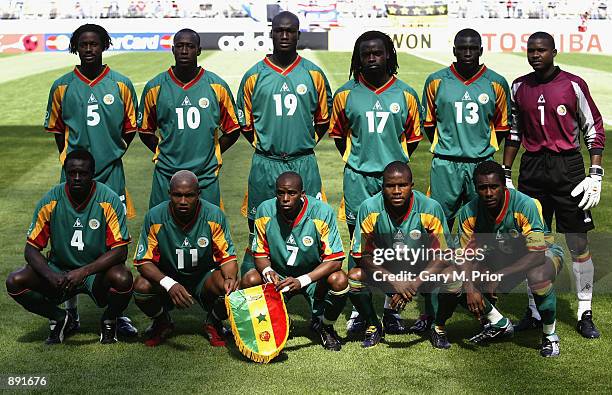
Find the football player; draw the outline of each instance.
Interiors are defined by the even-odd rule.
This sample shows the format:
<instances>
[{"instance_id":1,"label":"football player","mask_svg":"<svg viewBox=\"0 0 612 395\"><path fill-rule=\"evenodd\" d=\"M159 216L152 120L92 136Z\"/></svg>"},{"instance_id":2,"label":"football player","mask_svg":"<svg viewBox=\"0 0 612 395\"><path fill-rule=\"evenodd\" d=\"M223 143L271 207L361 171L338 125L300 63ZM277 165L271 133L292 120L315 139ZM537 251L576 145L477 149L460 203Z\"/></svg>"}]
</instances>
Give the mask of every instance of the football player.
<instances>
[{"instance_id":1,"label":"football player","mask_svg":"<svg viewBox=\"0 0 612 395\"><path fill-rule=\"evenodd\" d=\"M342 262L344 255L342 242L338 232L335 216L331 207L322 201L310 196L306 195L300 175L294 172L284 172L276 180L276 198L267 200L258 207L255 219L255 227L256 233L252 248L255 259L255 267L246 272L242 280L242 287L246 288L266 282L274 283L279 291L284 292L288 298L301 293L310 304L312 315L311 328L320 334L323 347L328 350L339 351L341 347L341 341L333 326L344 306L349 289L347 276L342 270ZM316 294L327 290L323 306L318 304Z\"/></svg>"},{"instance_id":2,"label":"football player","mask_svg":"<svg viewBox=\"0 0 612 395\"><path fill-rule=\"evenodd\" d=\"M176 64L157 76L147 83L142 94L138 119L139 134L142 140L154 154L155 166L153 176L153 183L149 201L149 209L168 199L169 180L180 169L192 171L198 178L202 198L221 207L221 201L218 175L222 164L221 155L236 141L240 134L233 96L226 82L211 71L198 66L197 59L201 52L199 34L191 29L182 29L174 35L172 50ZM159 129L159 138L155 133Z\"/></svg>"},{"instance_id":3,"label":"football player","mask_svg":"<svg viewBox=\"0 0 612 395\"><path fill-rule=\"evenodd\" d=\"M63 166L66 182L53 187L38 203L28 232L25 250L26 266L10 274L6 282L8 294L30 312L48 318L50 322L50 333L45 344L62 343L69 334L76 329L77 323L73 314L56 306L79 293L87 293L98 307L106 307L101 317L100 343L113 343L117 341L117 319L129 304L132 292L132 275L124 264L127 257L127 245L130 241L124 207L118 195L103 183L94 180L95 170L95 160L89 151L76 149L66 155ZM50 241L49 255L41 254Z\"/></svg>"},{"instance_id":4,"label":"football player","mask_svg":"<svg viewBox=\"0 0 612 395\"><path fill-rule=\"evenodd\" d=\"M219 347L225 346L224 332L222 322L227 316L223 297L239 287L237 262L227 220L220 208L200 197L199 180L195 174L187 170L180 170L172 177L169 184L169 199L149 210L145 216L134 262L139 274L134 283L135 304L153 321L145 333L146 337L145 344L149 346L157 346L171 334L175 327L168 312L175 307L182 309L188 308L197 302L208 314L204 330L212 346Z\"/></svg>"},{"instance_id":5,"label":"football player","mask_svg":"<svg viewBox=\"0 0 612 395\"><path fill-rule=\"evenodd\" d=\"M408 162L410 154L416 149L418 142L422 139L420 106L417 94L411 87L396 77L398 67L396 51L390 38L387 34L377 31L367 31L356 40L352 56L349 78L353 77L334 93L332 117L329 132L345 163L343 179L343 200L341 204L340 217L346 220L351 238L355 228L358 209L363 201L381 191L382 185L382 173L386 165L394 161ZM396 311L390 308L390 298L386 297L384 320L386 333L405 333L407 329ZM363 319L354 310L347 324L348 332L358 332L365 328ZM349 269L355 265L353 259L349 256Z\"/></svg>"},{"instance_id":6,"label":"football player","mask_svg":"<svg viewBox=\"0 0 612 395\"><path fill-rule=\"evenodd\" d=\"M513 101L513 127L504 149L504 163L508 185L512 189L511 168L521 143L525 149L520 165L518 189L542 203L544 222L551 228L553 215L556 220L557 231L564 234L573 261L572 266L578 299L577 330L584 338L597 338L601 335L593 322L591 303L593 290L594 268L588 244L587 232L595 228L590 210L599 203L604 170L601 166L605 137L602 117L591 96L586 82L577 76L562 70L553 63L557 52L553 36L544 32L538 32L531 35L527 43L527 58L534 71L515 80L512 85ZM542 325L531 294L529 308L517 329L528 329ZM581 132L589 153L590 162L589 175L585 177L579 137Z\"/></svg>"}]
</instances>

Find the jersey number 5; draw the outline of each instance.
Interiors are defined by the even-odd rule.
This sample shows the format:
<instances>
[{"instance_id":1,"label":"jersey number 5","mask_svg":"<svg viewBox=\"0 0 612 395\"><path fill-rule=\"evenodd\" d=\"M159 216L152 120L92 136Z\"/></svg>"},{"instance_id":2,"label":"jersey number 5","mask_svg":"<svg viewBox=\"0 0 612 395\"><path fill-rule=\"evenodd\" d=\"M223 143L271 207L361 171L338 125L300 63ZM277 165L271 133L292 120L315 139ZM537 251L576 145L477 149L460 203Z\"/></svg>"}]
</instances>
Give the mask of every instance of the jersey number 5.
<instances>
[{"instance_id":1,"label":"jersey number 5","mask_svg":"<svg viewBox=\"0 0 612 395\"><path fill-rule=\"evenodd\" d=\"M87 125L90 126L95 126L99 124L100 120L100 116L97 111L99 107L98 108L98 104L92 104L87 106Z\"/></svg>"}]
</instances>

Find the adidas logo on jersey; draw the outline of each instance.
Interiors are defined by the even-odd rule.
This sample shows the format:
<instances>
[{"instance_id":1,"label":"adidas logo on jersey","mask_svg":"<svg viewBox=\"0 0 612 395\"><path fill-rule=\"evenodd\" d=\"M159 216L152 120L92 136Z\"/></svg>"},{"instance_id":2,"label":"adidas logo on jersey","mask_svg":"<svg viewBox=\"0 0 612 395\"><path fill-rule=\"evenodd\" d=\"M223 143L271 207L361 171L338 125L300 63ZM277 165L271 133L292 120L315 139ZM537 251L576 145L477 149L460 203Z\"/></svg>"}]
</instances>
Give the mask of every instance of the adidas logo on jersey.
<instances>
[{"instance_id":1,"label":"adidas logo on jersey","mask_svg":"<svg viewBox=\"0 0 612 395\"><path fill-rule=\"evenodd\" d=\"M186 95L181 105L184 106L190 106L192 105L188 97Z\"/></svg>"},{"instance_id":2,"label":"adidas logo on jersey","mask_svg":"<svg viewBox=\"0 0 612 395\"><path fill-rule=\"evenodd\" d=\"M287 84L288 83L283 83L283 84L280 91L283 92L290 92L290 90Z\"/></svg>"},{"instance_id":3,"label":"adidas logo on jersey","mask_svg":"<svg viewBox=\"0 0 612 395\"><path fill-rule=\"evenodd\" d=\"M80 218L76 218L76 219L73 226L75 228L83 228L83 226L80 220Z\"/></svg>"},{"instance_id":4,"label":"adidas logo on jersey","mask_svg":"<svg viewBox=\"0 0 612 395\"><path fill-rule=\"evenodd\" d=\"M377 101L375 105L374 104L373 110L381 111L383 110L382 106L378 100Z\"/></svg>"},{"instance_id":5,"label":"adidas logo on jersey","mask_svg":"<svg viewBox=\"0 0 612 395\"><path fill-rule=\"evenodd\" d=\"M182 247L191 247L191 245L187 237L186 237L183 242L181 246Z\"/></svg>"},{"instance_id":6,"label":"adidas logo on jersey","mask_svg":"<svg viewBox=\"0 0 612 395\"><path fill-rule=\"evenodd\" d=\"M93 94L92 92L88 101L88 104L97 103L97 100Z\"/></svg>"},{"instance_id":7,"label":"adidas logo on jersey","mask_svg":"<svg viewBox=\"0 0 612 395\"><path fill-rule=\"evenodd\" d=\"M538 99L538 103L545 103L545 99L543 95L544 94L541 94Z\"/></svg>"},{"instance_id":8,"label":"adidas logo on jersey","mask_svg":"<svg viewBox=\"0 0 612 395\"><path fill-rule=\"evenodd\" d=\"M462 100L469 101L471 101L472 100L468 92L466 91L462 98Z\"/></svg>"},{"instance_id":9,"label":"adidas logo on jersey","mask_svg":"<svg viewBox=\"0 0 612 395\"><path fill-rule=\"evenodd\" d=\"M287 240L287 244L297 245L295 240L292 234L291 234Z\"/></svg>"}]
</instances>

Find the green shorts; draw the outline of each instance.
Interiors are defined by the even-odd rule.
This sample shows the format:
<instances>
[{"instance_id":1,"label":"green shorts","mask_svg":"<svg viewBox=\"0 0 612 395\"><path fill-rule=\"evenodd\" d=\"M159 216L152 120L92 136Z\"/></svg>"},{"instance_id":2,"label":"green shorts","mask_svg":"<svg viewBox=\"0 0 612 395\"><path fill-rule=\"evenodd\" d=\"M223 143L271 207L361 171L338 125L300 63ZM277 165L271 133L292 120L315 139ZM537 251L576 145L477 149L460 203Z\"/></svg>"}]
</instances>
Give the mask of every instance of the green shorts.
<instances>
[{"instance_id":1,"label":"green shorts","mask_svg":"<svg viewBox=\"0 0 612 395\"><path fill-rule=\"evenodd\" d=\"M366 173L358 172L348 166L345 166L343 178L343 201L344 213L339 213L339 218L344 218L349 225L355 225L359 207L363 201L373 196L382 190L382 173Z\"/></svg>"},{"instance_id":2,"label":"green shorts","mask_svg":"<svg viewBox=\"0 0 612 395\"><path fill-rule=\"evenodd\" d=\"M188 284L180 283L192 296L202 308L203 310L207 311L206 303L203 298L203 294L204 286L206 282L216 269L211 269L213 270L208 271L201 280L192 284ZM168 293L164 291L161 293L162 299L162 303L166 310L171 310L175 307Z\"/></svg>"},{"instance_id":3,"label":"green shorts","mask_svg":"<svg viewBox=\"0 0 612 395\"><path fill-rule=\"evenodd\" d=\"M472 180L474 170L479 163L491 158L485 158L478 161L457 161L445 159L435 156L433 157L430 173L430 197L439 202L443 209L445 216L449 221L455 217L458 211L464 204L477 197L477 194Z\"/></svg>"},{"instance_id":4,"label":"green shorts","mask_svg":"<svg viewBox=\"0 0 612 395\"><path fill-rule=\"evenodd\" d=\"M285 159L265 156L255 151L252 159L251 168L248 181L248 200L247 215L249 220L254 220L257 208L262 202L275 197L275 186L276 180L280 174L289 171L293 171L299 174L302 178L305 193L318 199L323 199L322 184L318 166L314 153L296 157L289 157Z\"/></svg>"},{"instance_id":5,"label":"green shorts","mask_svg":"<svg viewBox=\"0 0 612 395\"><path fill-rule=\"evenodd\" d=\"M169 184L171 177L167 177L159 171L156 168L153 173L152 184L149 205L149 209L165 201L169 200ZM217 206L221 207L221 198L218 177L211 184L209 180L199 180L200 194L201 198Z\"/></svg>"},{"instance_id":6,"label":"green shorts","mask_svg":"<svg viewBox=\"0 0 612 395\"><path fill-rule=\"evenodd\" d=\"M78 294L84 293L90 296L90 297L98 307L104 307L109 303L106 299L106 294L102 299L98 299L94 293L94 286L97 281L102 281L103 273L98 273L87 276L83 281L83 283L68 293L64 293L57 297L51 297L50 299L54 304L58 305ZM51 270L57 273L65 273L73 269L66 269L59 267L56 263L48 262L48 265Z\"/></svg>"}]
</instances>

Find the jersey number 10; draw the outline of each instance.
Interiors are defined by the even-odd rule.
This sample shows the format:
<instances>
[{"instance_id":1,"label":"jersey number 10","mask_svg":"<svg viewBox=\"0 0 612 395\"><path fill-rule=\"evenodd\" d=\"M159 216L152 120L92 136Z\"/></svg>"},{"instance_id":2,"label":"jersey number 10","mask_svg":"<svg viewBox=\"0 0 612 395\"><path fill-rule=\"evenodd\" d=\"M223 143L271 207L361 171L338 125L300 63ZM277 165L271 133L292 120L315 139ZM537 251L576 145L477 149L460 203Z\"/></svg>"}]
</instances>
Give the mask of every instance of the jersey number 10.
<instances>
[{"instance_id":1,"label":"jersey number 10","mask_svg":"<svg viewBox=\"0 0 612 395\"><path fill-rule=\"evenodd\" d=\"M185 118L188 126L191 129L197 129L200 124L200 114L199 110L195 107L188 107L186 114L186 118L184 112L184 108L180 107L176 108L177 120L177 126L179 130L185 129Z\"/></svg>"}]
</instances>

